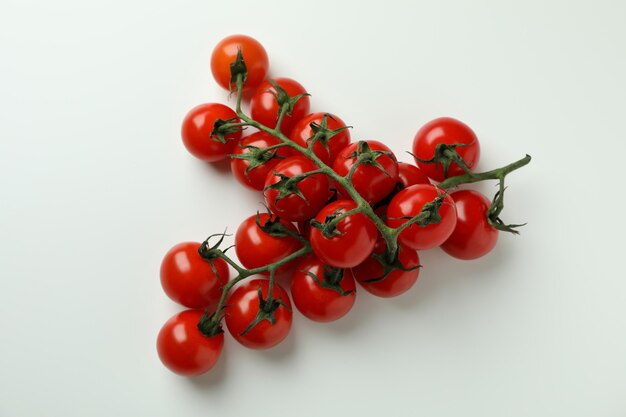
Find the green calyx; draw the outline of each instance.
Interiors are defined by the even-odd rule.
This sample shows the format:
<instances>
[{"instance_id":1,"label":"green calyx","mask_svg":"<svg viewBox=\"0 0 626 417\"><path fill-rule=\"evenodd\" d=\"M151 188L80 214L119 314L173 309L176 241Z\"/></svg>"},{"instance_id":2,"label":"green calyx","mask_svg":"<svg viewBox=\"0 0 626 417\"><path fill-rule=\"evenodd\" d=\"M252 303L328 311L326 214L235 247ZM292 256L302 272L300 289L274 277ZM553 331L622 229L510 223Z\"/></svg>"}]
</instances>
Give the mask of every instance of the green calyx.
<instances>
[{"instance_id":1,"label":"green calyx","mask_svg":"<svg viewBox=\"0 0 626 417\"><path fill-rule=\"evenodd\" d=\"M340 285L343 279L344 275L344 269L336 268L326 265L323 269L323 278L321 281L317 275L310 271L303 270L301 272L305 273L313 279L320 287L331 290L335 291L341 295L346 296L352 293L352 290L348 291L343 290Z\"/></svg>"},{"instance_id":2,"label":"green calyx","mask_svg":"<svg viewBox=\"0 0 626 417\"><path fill-rule=\"evenodd\" d=\"M213 260L224 257L226 252L234 246L232 246L222 250L220 247L223 242L224 238L229 235L225 233L211 235L199 246L198 251L199 255L210 264L211 268L213 272L220 282L223 282L215 266ZM209 240L216 236L220 237L217 243L213 246L209 246Z\"/></svg>"},{"instance_id":3,"label":"green calyx","mask_svg":"<svg viewBox=\"0 0 626 417\"><path fill-rule=\"evenodd\" d=\"M320 123L313 122L308 125L312 128L313 135L307 140L308 148L310 151L316 143L320 143L326 151L329 156L330 152L328 141L333 137L344 130L351 128L353 126L347 126L332 130L328 128L328 118L334 120L330 114L326 113L325 112Z\"/></svg>"},{"instance_id":4,"label":"green calyx","mask_svg":"<svg viewBox=\"0 0 626 417\"><path fill-rule=\"evenodd\" d=\"M380 254L375 253L371 255L375 260L379 262L383 270L381 276L366 280L362 281L365 283L373 283L381 281L387 278L389 274L396 270L399 270L407 272L415 270L422 267L419 265L413 267L407 268L403 265L399 259L399 249L394 252L396 253L390 253L387 248L384 253Z\"/></svg>"},{"instance_id":5,"label":"green calyx","mask_svg":"<svg viewBox=\"0 0 626 417\"><path fill-rule=\"evenodd\" d=\"M221 143L226 143L228 139L225 137L227 136L241 131L242 129L241 124L237 123L238 119L236 118L225 120L217 119L214 124L213 129L210 135L210 138Z\"/></svg>"},{"instance_id":6,"label":"green calyx","mask_svg":"<svg viewBox=\"0 0 626 417\"><path fill-rule=\"evenodd\" d=\"M231 75L230 84L230 88L231 94L233 91L233 87L237 87L238 78L240 77L243 85L247 79L247 68L240 48L238 48L236 60L230 64L230 71Z\"/></svg>"},{"instance_id":7,"label":"green calyx","mask_svg":"<svg viewBox=\"0 0 626 417\"><path fill-rule=\"evenodd\" d=\"M395 159L391 152L372 150L368 143L364 141L358 141L357 148L352 154L348 155L348 158L355 158L356 160L355 164L351 168L351 169L347 176L350 177L356 169L356 167L362 164L370 165L374 166L380 170L386 175L392 177L377 160L381 156L385 155L393 159Z\"/></svg>"},{"instance_id":8,"label":"green calyx","mask_svg":"<svg viewBox=\"0 0 626 417\"><path fill-rule=\"evenodd\" d=\"M435 148L434 154L432 158L428 160L424 160L411 153L415 160L427 164L440 164L443 169L444 177L448 178L449 169L452 163L456 163L464 172L471 172L465 161L458 153L456 150L457 147L463 147L468 145L466 144L438 144Z\"/></svg>"},{"instance_id":9,"label":"green calyx","mask_svg":"<svg viewBox=\"0 0 626 417\"><path fill-rule=\"evenodd\" d=\"M277 190L278 194L275 200L276 203L280 200L291 195L296 195L302 199L308 206L308 201L302 193L298 187L298 184L309 176L305 174L290 177L274 170L274 175L280 178L279 181L264 188L264 190Z\"/></svg>"},{"instance_id":10,"label":"green calyx","mask_svg":"<svg viewBox=\"0 0 626 417\"><path fill-rule=\"evenodd\" d=\"M297 102L302 98L306 96L311 96L307 93L303 93L296 96L292 97L277 83L273 80L267 80L273 87L275 91L268 90L275 98L279 109L287 108L286 109L285 113L290 116Z\"/></svg>"},{"instance_id":11,"label":"green calyx","mask_svg":"<svg viewBox=\"0 0 626 417\"><path fill-rule=\"evenodd\" d=\"M246 145L241 147L248 150L248 152L240 154L229 154L229 157L235 159L241 159L247 161L248 165L244 171L245 177L249 179L249 172L256 168L263 165L273 159L285 159L277 154L279 145L271 148L261 148L251 145Z\"/></svg>"},{"instance_id":12,"label":"green calyx","mask_svg":"<svg viewBox=\"0 0 626 417\"><path fill-rule=\"evenodd\" d=\"M265 233L275 237L281 237L290 236L294 233L280 222L280 217L274 216L270 214L268 219L266 220L264 224L261 224L261 219L260 212L257 212L256 217L256 223L259 228Z\"/></svg>"},{"instance_id":13,"label":"green calyx","mask_svg":"<svg viewBox=\"0 0 626 417\"><path fill-rule=\"evenodd\" d=\"M288 307L282 300L274 298L269 295L267 299L263 298L261 286L259 284L258 293L259 305L259 309L255 318L240 334L242 336L250 331L259 323L264 320L266 320L272 325L274 325L276 321L275 314L276 310L282 306L289 311Z\"/></svg>"},{"instance_id":14,"label":"green calyx","mask_svg":"<svg viewBox=\"0 0 626 417\"><path fill-rule=\"evenodd\" d=\"M337 229L337 225L341 218L343 218L343 213L341 209L331 214L326 216L324 222L320 222L315 219L310 220L310 225L318 229L322 234L325 238L330 239L335 236L340 236L344 234Z\"/></svg>"},{"instance_id":15,"label":"green calyx","mask_svg":"<svg viewBox=\"0 0 626 417\"><path fill-rule=\"evenodd\" d=\"M212 337L218 334L223 333L223 329L220 323L223 317L218 316L217 313L209 314L206 311L202 316L200 320L197 325L198 330L206 337Z\"/></svg>"}]
</instances>

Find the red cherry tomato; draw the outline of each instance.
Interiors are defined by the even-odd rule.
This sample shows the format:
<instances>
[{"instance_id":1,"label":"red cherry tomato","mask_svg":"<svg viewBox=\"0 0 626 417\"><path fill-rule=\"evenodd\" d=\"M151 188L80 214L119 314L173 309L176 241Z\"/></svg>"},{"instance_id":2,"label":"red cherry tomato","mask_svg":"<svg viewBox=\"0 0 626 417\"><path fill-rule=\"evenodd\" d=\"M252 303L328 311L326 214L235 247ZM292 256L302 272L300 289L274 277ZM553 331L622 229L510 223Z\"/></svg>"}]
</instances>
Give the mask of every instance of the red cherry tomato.
<instances>
[{"instance_id":1,"label":"red cherry tomato","mask_svg":"<svg viewBox=\"0 0 626 417\"><path fill-rule=\"evenodd\" d=\"M157 338L157 349L158 355L163 364L174 373L185 376L195 376L206 372L212 368L219 358L224 344L224 336L222 332L212 336L205 336L198 328L198 324L204 312L200 310L186 310L171 317L162 327Z\"/></svg>"},{"instance_id":2,"label":"red cherry tomato","mask_svg":"<svg viewBox=\"0 0 626 417\"><path fill-rule=\"evenodd\" d=\"M294 304L305 317L318 322L329 322L337 320L347 314L354 304L356 295L355 281L349 270L336 269L326 265L314 255L309 255L302 260L295 269L291 283L291 292ZM314 274L315 278L309 274Z\"/></svg>"},{"instance_id":3,"label":"red cherry tomato","mask_svg":"<svg viewBox=\"0 0 626 417\"><path fill-rule=\"evenodd\" d=\"M456 223L456 212L452 198L448 194L439 208L440 223L432 223L425 226L414 224L403 230L399 236L399 242L415 250L429 249L440 245L451 235ZM424 205L431 202L445 192L434 185L418 184L407 188L399 192L391 201L387 210L387 221L389 226L395 228L406 222L410 218L419 215Z\"/></svg>"},{"instance_id":4,"label":"red cherry tomato","mask_svg":"<svg viewBox=\"0 0 626 417\"><path fill-rule=\"evenodd\" d=\"M275 128L280 110L275 96L273 95L278 93L268 80L262 83L257 89L251 98L250 109L251 117L258 122L270 128ZM297 101L290 115L285 115L281 125L281 131L288 134L297 122L309 113L310 107L310 101L308 96L304 96ZM305 88L300 84L294 80L289 78L274 78L273 81L277 83L291 98L306 92Z\"/></svg>"},{"instance_id":5,"label":"red cherry tomato","mask_svg":"<svg viewBox=\"0 0 626 417\"><path fill-rule=\"evenodd\" d=\"M406 292L415 284L419 274L419 257L417 252L401 244L399 246L398 260L404 269L410 270L394 269L383 279L379 281L367 282L369 280L374 280L384 275L384 268L380 261L371 256L360 264L352 269L352 273L354 277L365 290L379 297L394 297ZM374 250L375 254L380 255L384 254L386 247L385 240L380 237Z\"/></svg>"},{"instance_id":6,"label":"red cherry tomato","mask_svg":"<svg viewBox=\"0 0 626 417\"><path fill-rule=\"evenodd\" d=\"M344 121L337 116L326 113L312 113L301 119L297 122L291 131L290 135L290 139L305 148L308 146L308 140L315 134L311 126L312 122L321 126L324 117L326 114L326 128L330 131L346 127ZM350 134L349 129L344 129L331 137L327 142L328 149L324 147L323 142L319 140L314 144L313 149L314 154L322 160L327 165L332 165L337 156L342 149L349 145L350 141Z\"/></svg>"},{"instance_id":7,"label":"red cherry tomato","mask_svg":"<svg viewBox=\"0 0 626 417\"><path fill-rule=\"evenodd\" d=\"M289 235L285 236L273 236L265 232L257 225L256 220L257 216L253 215L242 222L237 231L235 237L235 248L237 256L240 262L245 268L252 269L264 266L278 261L295 252L301 248L302 244L294 237ZM276 221L276 218L265 213L259 214L260 224L263 226L267 225L268 221ZM294 233L298 232L293 224L280 219L280 224ZM278 273L285 273L293 267L293 263L287 263L278 269Z\"/></svg>"},{"instance_id":8,"label":"red cherry tomato","mask_svg":"<svg viewBox=\"0 0 626 417\"><path fill-rule=\"evenodd\" d=\"M231 170L238 181L248 187L259 191L263 190L264 185L267 175L281 159L291 154L286 147L280 147L260 154L260 158L267 158L274 154L277 156L264 162L259 158L255 162L260 164L246 172L250 164L249 160L231 157ZM261 150L281 143L279 139L265 132L258 131L244 138L240 141L238 146L235 146L232 154L237 155L244 155L252 152L252 146Z\"/></svg>"},{"instance_id":9,"label":"red cherry tomato","mask_svg":"<svg viewBox=\"0 0 626 417\"><path fill-rule=\"evenodd\" d=\"M358 193L371 204L380 201L392 191L398 181L398 164L395 157L389 148L385 145L377 141L371 140L365 141L372 151L390 152L390 155L382 154L374 160L383 168L381 169L373 164L365 163L361 163L356 169L352 177L352 184ZM333 168L339 175L346 176L358 158L352 155L356 153L358 149L359 143L352 143L342 150L337 156L333 164ZM350 198L342 187L337 185L340 194L347 198Z\"/></svg>"},{"instance_id":10,"label":"red cherry tomato","mask_svg":"<svg viewBox=\"0 0 626 417\"><path fill-rule=\"evenodd\" d=\"M491 226L488 222L486 215L491 203L489 199L477 191L469 190L460 190L449 195L454 201L457 213L457 221L454 230L450 236L441 246L444 251L454 257L467 260L479 258L490 252L495 246L499 235L498 230Z\"/></svg>"},{"instance_id":11,"label":"red cherry tomato","mask_svg":"<svg viewBox=\"0 0 626 417\"><path fill-rule=\"evenodd\" d=\"M185 117L182 125L181 134L184 145L191 154L198 158L208 162L213 162L225 159L229 153L231 153L236 143L241 137L241 131L230 134L226 136L226 143L222 143L210 137L217 119L225 120L236 119L239 121L235 112L225 105L216 103L209 103L207 104L202 104L192 109Z\"/></svg>"},{"instance_id":12,"label":"red cherry tomato","mask_svg":"<svg viewBox=\"0 0 626 417\"><path fill-rule=\"evenodd\" d=\"M427 175L414 165L402 162L398 162L398 179L401 184L401 188L406 188L413 185L420 184L430 184L430 181Z\"/></svg>"},{"instance_id":13,"label":"red cherry tomato","mask_svg":"<svg viewBox=\"0 0 626 417\"><path fill-rule=\"evenodd\" d=\"M329 182L326 176L322 173L309 176L293 185L288 185L290 180L281 179L281 175L292 178L305 173L317 170L318 166L303 155L290 157L278 163L266 178L264 194L266 203L271 211L286 220L296 222L313 218L326 203L329 193ZM287 188L295 187L303 197L294 192L279 199L280 189L272 188L275 184L282 185Z\"/></svg>"},{"instance_id":14,"label":"red cherry tomato","mask_svg":"<svg viewBox=\"0 0 626 417\"><path fill-rule=\"evenodd\" d=\"M319 259L326 264L339 268L349 268L357 265L363 261L371 254L376 242L378 231L369 218L360 212L346 217L337 224L336 229L339 233L327 239L319 228L311 227L310 242L313 250ZM339 200L325 206L316 217L317 222L323 223L330 217L334 217L358 207L352 200Z\"/></svg>"},{"instance_id":15,"label":"red cherry tomato","mask_svg":"<svg viewBox=\"0 0 626 417\"><path fill-rule=\"evenodd\" d=\"M227 301L225 320L226 326L233 337L244 346L255 349L265 349L275 346L287 337L292 324L292 309L288 294L279 284L275 283L272 292L272 297L276 300L280 300L283 304L273 304L278 307L273 311L274 323L266 319L261 320L246 332L244 332L255 320L260 310L259 287L264 301L268 301L269 281L265 279L252 279L237 288L230 296Z\"/></svg>"},{"instance_id":16,"label":"red cherry tomato","mask_svg":"<svg viewBox=\"0 0 626 417\"><path fill-rule=\"evenodd\" d=\"M417 133L414 138L412 150L414 155L421 160L430 160L434 155L437 144L444 144L448 145L457 144L463 145L455 147L455 150L463 159L470 170L478 163L480 155L480 147L479 142L475 134L467 125L460 121L449 117L441 117L433 120L424 125ZM419 168L431 178L439 182L445 180L444 170L440 163L423 163L418 160L417 164ZM458 176L466 173L455 163L451 163L448 170L448 177Z\"/></svg>"},{"instance_id":17,"label":"red cherry tomato","mask_svg":"<svg viewBox=\"0 0 626 417\"><path fill-rule=\"evenodd\" d=\"M214 310L221 296L221 289L229 281L229 270L225 260L218 258L212 261L215 273L210 263L201 257L198 252L201 243L193 242L185 242L174 246L167 253L162 261L160 271L160 280L165 293L174 301L188 308L200 308Z\"/></svg>"},{"instance_id":18,"label":"red cherry tomato","mask_svg":"<svg viewBox=\"0 0 626 417\"><path fill-rule=\"evenodd\" d=\"M211 60L211 69L213 76L218 84L226 90L230 90L231 73L230 68L230 64L236 60L238 49L241 49L242 55L246 66L247 76L242 91L252 90L256 88L264 81L267 76L269 66L269 62L267 54L264 48L258 41L251 37L244 35L233 35L225 38L217 44L212 53Z\"/></svg>"}]
</instances>

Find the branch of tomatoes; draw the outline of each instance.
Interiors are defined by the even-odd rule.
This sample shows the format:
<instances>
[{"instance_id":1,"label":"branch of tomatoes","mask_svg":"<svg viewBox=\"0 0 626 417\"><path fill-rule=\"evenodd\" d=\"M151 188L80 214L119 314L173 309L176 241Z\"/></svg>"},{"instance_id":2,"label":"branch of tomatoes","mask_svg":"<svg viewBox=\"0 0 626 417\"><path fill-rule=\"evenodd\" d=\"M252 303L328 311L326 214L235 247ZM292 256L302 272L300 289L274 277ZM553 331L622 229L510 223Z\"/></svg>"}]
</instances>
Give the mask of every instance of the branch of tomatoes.
<instances>
[{"instance_id":1,"label":"branch of tomatoes","mask_svg":"<svg viewBox=\"0 0 626 417\"><path fill-rule=\"evenodd\" d=\"M227 255L228 248L221 248L226 233L211 236L201 244L195 244L196 258L188 251L195 245L189 242L173 247L162 263L161 278L164 289L172 299L192 309L206 308L201 317L189 310L174 318L162 330L164 340L174 340L173 326L196 319L196 332L208 338L195 344L219 353L223 338L221 324L223 319L232 336L247 347L268 348L281 341L287 334L291 321L291 299L275 279L281 272L290 271L292 297L299 310L311 320L332 321L342 316L351 308L355 296L354 281L373 294L388 297L402 294L415 283L420 266L417 252L438 246L456 258L473 259L482 256L494 247L498 231L516 232L517 225L504 223L499 217L504 207L505 176L530 162L529 156L501 168L481 173L473 172L480 150L477 138L469 127L454 118L439 118L428 123L414 136L413 153L417 166L397 161L391 150L382 143L371 140L351 143L347 125L330 113L309 113L309 95L299 83L287 78L267 79L267 56L259 42L244 36L233 36L222 41L227 43L237 37L237 56L220 64L220 54L230 58L232 44L214 54L210 64L219 84L236 95L236 111L220 104L205 104L192 109L183 122L183 142L193 155L210 163L231 156L233 173L244 185L263 192L269 212L249 217L240 225L235 236L236 261ZM455 189L461 185L486 180L499 180L498 191L491 201L476 191ZM169 368L180 373L196 372L199 368L178 357L171 362L166 351L158 353ZM312 287L342 306L331 313L305 297L320 299L310 293ZM190 280L193 288L182 288L189 264L203 278ZM244 90L252 91L249 116L240 108ZM242 138L242 130L249 127L259 131ZM473 234L472 227L482 227L478 241ZM202 366L204 370L213 365L216 355ZM217 244L210 246L208 240L220 236ZM254 275L266 275L268 279L249 279ZM237 272L229 281L229 266ZM184 259L182 266L177 265L177 258ZM180 353L179 346L167 348ZM226 77L221 70L231 68Z\"/></svg>"}]
</instances>

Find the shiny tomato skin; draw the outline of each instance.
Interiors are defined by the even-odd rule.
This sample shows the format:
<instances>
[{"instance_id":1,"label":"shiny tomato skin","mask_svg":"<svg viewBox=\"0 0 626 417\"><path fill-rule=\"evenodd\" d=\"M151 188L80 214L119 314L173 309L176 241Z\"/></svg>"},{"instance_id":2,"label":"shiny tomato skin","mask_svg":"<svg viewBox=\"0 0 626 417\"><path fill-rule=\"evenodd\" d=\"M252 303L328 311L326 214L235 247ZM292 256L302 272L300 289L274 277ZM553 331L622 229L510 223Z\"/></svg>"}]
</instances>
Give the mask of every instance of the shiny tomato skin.
<instances>
[{"instance_id":1,"label":"shiny tomato skin","mask_svg":"<svg viewBox=\"0 0 626 417\"><path fill-rule=\"evenodd\" d=\"M272 295L275 299L279 299L285 304L278 307L274 313L275 323L271 324L268 320L262 320L244 335L240 334L255 320L259 309L258 289L261 288L263 299L267 301L269 290L269 279L252 279L246 281L231 294L226 302L225 317L226 326L233 337L241 344L252 349L268 349L278 344L286 338L292 325L292 308L288 294L278 283L274 283Z\"/></svg>"},{"instance_id":2,"label":"shiny tomato skin","mask_svg":"<svg viewBox=\"0 0 626 417\"><path fill-rule=\"evenodd\" d=\"M454 149L464 160L469 169L473 170L480 158L480 144L475 134L471 128L464 123L456 119L448 117L442 117L433 120L425 124L415 135L412 148L413 154L418 158L424 160L430 160L434 155L436 145L441 144L462 144ZM416 160L418 167L431 178L436 181L440 182L445 179L443 167L438 163L427 164ZM463 175L465 172L455 163L451 163L448 172L448 177Z\"/></svg>"},{"instance_id":3,"label":"shiny tomato skin","mask_svg":"<svg viewBox=\"0 0 626 417\"><path fill-rule=\"evenodd\" d=\"M235 248L238 259L243 266L248 269L252 269L264 266L278 261L295 252L301 248L302 244L293 236L284 236L278 237L265 233L256 223L256 215L253 215L242 222L235 235ZM281 219L280 223L288 229L297 234L297 228L291 223ZM266 213L260 213L260 224L264 226L271 217ZM283 273L289 270L293 267L293 263L287 263L277 270L278 273ZM271 219L276 219L273 215ZM269 273L264 273L264 275L269 275Z\"/></svg>"},{"instance_id":4,"label":"shiny tomato skin","mask_svg":"<svg viewBox=\"0 0 626 417\"><path fill-rule=\"evenodd\" d=\"M415 250L425 250L441 245L453 232L456 222L456 210L452 198L447 194L439 209L441 219L440 223L421 226L414 224L403 230L399 236L399 242ZM425 204L432 201L445 192L434 185L417 184L400 191L391 201L387 210L387 222L390 227L396 228L408 220L403 217L413 217L419 214Z\"/></svg>"},{"instance_id":5,"label":"shiny tomato skin","mask_svg":"<svg viewBox=\"0 0 626 417\"><path fill-rule=\"evenodd\" d=\"M378 234L377 228L368 217L361 213L356 213L345 218L338 223L337 230L342 234L326 238L318 228L312 227L310 234L310 242L313 250L319 259L326 264L339 268L349 268L357 265L363 261L370 255L374 248ZM325 206L316 217L317 221L324 223L326 217L332 215L336 212L345 213L357 207L353 200L339 200Z\"/></svg>"},{"instance_id":6,"label":"shiny tomato skin","mask_svg":"<svg viewBox=\"0 0 626 417\"><path fill-rule=\"evenodd\" d=\"M410 289L416 282L419 274L419 268L409 271L404 271L400 269L396 269L392 271L382 280L369 283L365 281L381 277L383 273L383 268L379 261L370 256L362 263L351 269L353 276L365 290L374 295L386 298L394 297L404 293ZM417 251L401 244L399 246L399 262L407 269L413 268L419 266L419 257ZM380 254L384 253L386 246L384 239L380 237L377 243L373 253Z\"/></svg>"},{"instance_id":7,"label":"shiny tomato skin","mask_svg":"<svg viewBox=\"0 0 626 417\"><path fill-rule=\"evenodd\" d=\"M327 165L331 166L341 150L350 144L350 133L349 129L345 129L339 132L327 141L328 151L320 142L316 142L313 149L314 154L322 160ZM313 123L321 124L323 118L326 113L319 112L312 113L299 120L291 130L289 135L290 139L306 149L308 145L308 139L312 137L314 133L310 125ZM332 114L328 114L327 119L327 128L330 130L335 130L347 126L344 121L337 116Z\"/></svg>"},{"instance_id":8,"label":"shiny tomato skin","mask_svg":"<svg viewBox=\"0 0 626 417\"><path fill-rule=\"evenodd\" d=\"M291 291L293 302L298 310L306 317L316 322L331 322L337 320L347 314L354 305L356 294L355 281L349 269L344 270L344 275L339 284L345 295L333 289L324 288L305 272L310 272L317 276L320 282L324 282L324 270L325 264L314 255L309 255L301 260L294 271L291 283Z\"/></svg>"},{"instance_id":9,"label":"shiny tomato skin","mask_svg":"<svg viewBox=\"0 0 626 417\"><path fill-rule=\"evenodd\" d=\"M262 191L268 173L272 171L273 167L285 157L290 154L285 146L276 150L276 157L273 158L251 170L246 175L245 171L250 164L247 160L236 158L231 158L230 164L232 173L239 182L247 187L255 190ZM279 144L280 140L266 132L258 131L240 140L237 146L234 147L232 154L239 155L249 153L251 150L245 146L253 146L262 149Z\"/></svg>"},{"instance_id":10,"label":"shiny tomato skin","mask_svg":"<svg viewBox=\"0 0 626 417\"><path fill-rule=\"evenodd\" d=\"M420 184L430 184L430 181L427 175L417 167L411 164L402 162L398 162L398 181L402 184L402 188L406 188L413 185Z\"/></svg>"},{"instance_id":11,"label":"shiny tomato skin","mask_svg":"<svg viewBox=\"0 0 626 417\"><path fill-rule=\"evenodd\" d=\"M165 293L172 300L188 308L193 308L214 310L221 296L221 289L229 281L229 269L227 263L222 259L212 260L217 276L213 270L210 263L199 255L198 250L200 243L196 242L184 242L174 246L167 252L162 261L160 271L160 280Z\"/></svg>"},{"instance_id":12,"label":"shiny tomato skin","mask_svg":"<svg viewBox=\"0 0 626 417\"><path fill-rule=\"evenodd\" d=\"M227 90L231 89L230 83L231 79L230 64L236 60L238 49L241 49L243 58L246 65L247 77L242 89L244 91L254 90L264 81L267 76L269 67L269 61L268 56L263 46L255 39L246 35L237 34L229 36L221 40L215 47L211 56L211 70L214 78L221 87Z\"/></svg>"},{"instance_id":13,"label":"shiny tomato skin","mask_svg":"<svg viewBox=\"0 0 626 417\"><path fill-rule=\"evenodd\" d=\"M457 213L457 221L454 230L450 236L441 246L444 251L454 257L461 259L468 260L480 258L488 253L495 247L499 235L498 230L491 226L488 222L486 215L491 203L489 199L479 192L471 190L460 190L449 195L454 201Z\"/></svg>"},{"instance_id":14,"label":"shiny tomato skin","mask_svg":"<svg viewBox=\"0 0 626 417\"><path fill-rule=\"evenodd\" d=\"M256 121L270 128L275 128L276 126L279 113L279 106L273 93L276 93L276 89L272 86L268 80L262 83L256 90L251 98L250 107L250 115ZM308 96L304 96L297 101L290 115L285 115L281 125L281 131L287 135L297 122L309 113L310 109L310 100ZM290 97L294 97L307 92L301 84L294 80L289 78L274 78L273 81L283 88Z\"/></svg>"},{"instance_id":15,"label":"shiny tomato skin","mask_svg":"<svg viewBox=\"0 0 626 417\"><path fill-rule=\"evenodd\" d=\"M296 222L302 221L313 218L325 204L328 198L330 188L328 178L322 173L312 175L297 183L297 188L304 197L304 199L295 193L278 200L279 191L275 189L268 189L272 185L278 183L281 179L278 174L284 175L292 178L298 175L317 170L318 166L304 156L292 156L278 163L266 177L264 195L266 204L271 211L285 220Z\"/></svg>"},{"instance_id":16,"label":"shiny tomato skin","mask_svg":"<svg viewBox=\"0 0 626 417\"><path fill-rule=\"evenodd\" d=\"M372 151L390 152L392 156L386 155L380 155L376 160L383 168L384 172L376 166L368 164L361 164L355 171L352 177L352 184L358 193L371 204L375 203L383 199L393 190L398 180L398 164L396 158L388 147L380 142L373 140L366 141ZM358 150L358 143L352 143L340 151L333 164L333 169L340 175L345 176L356 161L356 157L350 156ZM346 198L350 198L347 193L338 183L337 188L340 194Z\"/></svg>"},{"instance_id":17,"label":"shiny tomato skin","mask_svg":"<svg viewBox=\"0 0 626 417\"><path fill-rule=\"evenodd\" d=\"M227 120L234 118L238 120L235 112L227 106L217 103L206 103L194 107L184 118L181 130L181 134L183 143L189 152L197 158L209 162L216 162L227 158L227 155L231 153L235 145L242 135L241 131L236 132L226 136L227 142L225 144L211 138L211 131L212 133L216 119Z\"/></svg>"},{"instance_id":18,"label":"shiny tomato skin","mask_svg":"<svg viewBox=\"0 0 626 417\"><path fill-rule=\"evenodd\" d=\"M203 314L203 310L186 310L171 317L162 327L157 338L157 352L162 363L173 372L183 376L193 376L202 374L210 370L218 360L224 345L224 333L219 333L210 337L203 335L197 326Z\"/></svg>"}]
</instances>

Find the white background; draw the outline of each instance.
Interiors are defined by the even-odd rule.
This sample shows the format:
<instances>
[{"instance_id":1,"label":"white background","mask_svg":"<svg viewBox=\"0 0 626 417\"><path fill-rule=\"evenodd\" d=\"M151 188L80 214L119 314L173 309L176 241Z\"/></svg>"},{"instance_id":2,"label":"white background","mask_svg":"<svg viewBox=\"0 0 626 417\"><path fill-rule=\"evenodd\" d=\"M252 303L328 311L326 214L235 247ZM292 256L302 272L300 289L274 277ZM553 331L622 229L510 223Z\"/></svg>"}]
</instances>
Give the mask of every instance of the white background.
<instances>
[{"instance_id":1,"label":"white background","mask_svg":"<svg viewBox=\"0 0 626 417\"><path fill-rule=\"evenodd\" d=\"M624 270L624 172L626 104L626 3L619 1L492 1L356 2L198 1L194 2L118 1L101 2L2 0L0 14L0 416L219 416L282 415L569 416L626 416L626 280ZM183 240L201 240L227 226L233 232L241 220L260 208L260 196L239 187L225 166L208 166L188 156L179 139L180 122L188 109L202 102L227 102L227 96L212 80L208 63L213 45L230 33L249 33L264 43L271 59L271 75L297 78L312 94L312 110L334 112L354 126L353 138L385 140L406 162L414 132L429 119L446 114L464 120L479 134L483 149L480 167L486 170L531 154L534 162L510 178L504 220L528 223L520 236L502 236L496 249L486 258L471 262L454 261L438 250L423 253L421 277L410 293L393 300L376 299L361 291L352 314L335 324L319 326L296 314L294 330L284 344L266 353L247 350L228 338L218 366L207 376L188 380L169 373L157 359L154 340L162 322L180 309L163 295L158 279L159 260L170 246ZM493 186L478 187L491 194Z\"/></svg>"}]
</instances>

